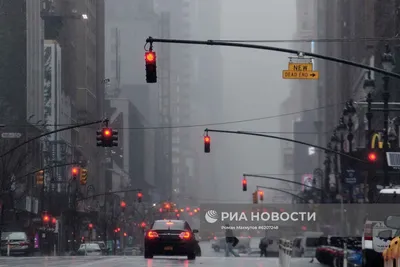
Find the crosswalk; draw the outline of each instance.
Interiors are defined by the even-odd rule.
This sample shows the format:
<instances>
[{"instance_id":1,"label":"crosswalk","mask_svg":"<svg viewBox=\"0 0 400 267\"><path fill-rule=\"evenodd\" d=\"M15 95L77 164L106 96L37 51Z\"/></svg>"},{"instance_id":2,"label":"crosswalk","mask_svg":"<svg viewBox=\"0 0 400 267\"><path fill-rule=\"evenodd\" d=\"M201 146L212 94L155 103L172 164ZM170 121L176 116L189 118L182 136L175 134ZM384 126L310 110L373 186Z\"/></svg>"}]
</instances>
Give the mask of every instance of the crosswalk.
<instances>
[{"instance_id":1,"label":"crosswalk","mask_svg":"<svg viewBox=\"0 0 400 267\"><path fill-rule=\"evenodd\" d=\"M123 267L127 266L144 267L189 267L193 266L222 267L279 267L278 258L242 257L237 258L233 257L217 257L213 256L207 257L199 257L193 261L189 261L184 257L156 257L153 259L145 259L141 256L121 256L119 257L15 257L2 257L0 260L0 267L8 267L13 266L40 267L44 266L49 267L93 267ZM292 259L291 267L320 267L319 263L310 263L308 259Z\"/></svg>"}]
</instances>

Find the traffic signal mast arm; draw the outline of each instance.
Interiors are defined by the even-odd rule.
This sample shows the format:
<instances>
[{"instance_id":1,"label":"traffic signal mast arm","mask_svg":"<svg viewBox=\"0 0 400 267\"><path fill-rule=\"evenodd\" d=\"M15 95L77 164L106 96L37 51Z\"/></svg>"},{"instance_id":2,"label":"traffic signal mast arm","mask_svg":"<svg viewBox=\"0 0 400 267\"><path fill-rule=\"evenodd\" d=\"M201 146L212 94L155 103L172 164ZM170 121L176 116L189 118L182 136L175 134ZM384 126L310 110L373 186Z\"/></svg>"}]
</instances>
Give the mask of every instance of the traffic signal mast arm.
<instances>
[{"instance_id":1,"label":"traffic signal mast arm","mask_svg":"<svg viewBox=\"0 0 400 267\"><path fill-rule=\"evenodd\" d=\"M262 178L274 180L286 182L293 184L300 185L309 188L315 189L320 191L324 191L323 189L313 186L308 185L298 182L293 181L280 178L269 176L257 174L249 174L245 173L244 175L243 173L243 177L247 177Z\"/></svg>"},{"instance_id":2,"label":"traffic signal mast arm","mask_svg":"<svg viewBox=\"0 0 400 267\"><path fill-rule=\"evenodd\" d=\"M246 48L264 50L299 55L299 54L310 57L334 62L342 64L360 68L382 74L393 78L400 79L400 74L394 73L395 72L386 71L383 69L372 67L368 65L334 57L327 56L308 52L304 52L291 49L270 46L240 43L222 41L214 40L208 40L204 41L200 40L190 40L176 39L154 38L150 37L146 39L146 43L149 43L151 48L152 43L165 43L188 44L197 45L220 46Z\"/></svg>"},{"instance_id":3,"label":"traffic signal mast arm","mask_svg":"<svg viewBox=\"0 0 400 267\"><path fill-rule=\"evenodd\" d=\"M302 201L306 202L308 201L304 198L290 192L284 190L271 187L259 186L257 186L257 190L258 192L259 188L267 189L268 190L272 190L288 194L299 199L304 200Z\"/></svg>"},{"instance_id":4,"label":"traffic signal mast arm","mask_svg":"<svg viewBox=\"0 0 400 267\"><path fill-rule=\"evenodd\" d=\"M339 155L364 163L370 163L368 162L363 160L349 155L344 153L343 153L330 149L316 145L305 142L287 138L276 136L258 133L252 132L236 131L224 130L210 129L206 128L205 131L206 133L210 132L223 133L232 134L245 135L262 137L280 140L289 142L296 143L317 148L330 153Z\"/></svg>"},{"instance_id":5,"label":"traffic signal mast arm","mask_svg":"<svg viewBox=\"0 0 400 267\"><path fill-rule=\"evenodd\" d=\"M78 199L77 201L83 201L91 198L100 196L116 194L121 193L133 192L142 191L141 189L129 189L125 190L113 191L101 193L92 195L88 197Z\"/></svg>"},{"instance_id":6,"label":"traffic signal mast arm","mask_svg":"<svg viewBox=\"0 0 400 267\"><path fill-rule=\"evenodd\" d=\"M105 120L100 120L92 122L77 124L63 128L58 129L53 131L47 132L45 133L29 139L21 143L2 154L0 157L1 158L9 154L19 148L33 141L52 134L68 130L78 128L92 125L104 122L104 121L108 121L107 119Z\"/></svg>"}]
</instances>

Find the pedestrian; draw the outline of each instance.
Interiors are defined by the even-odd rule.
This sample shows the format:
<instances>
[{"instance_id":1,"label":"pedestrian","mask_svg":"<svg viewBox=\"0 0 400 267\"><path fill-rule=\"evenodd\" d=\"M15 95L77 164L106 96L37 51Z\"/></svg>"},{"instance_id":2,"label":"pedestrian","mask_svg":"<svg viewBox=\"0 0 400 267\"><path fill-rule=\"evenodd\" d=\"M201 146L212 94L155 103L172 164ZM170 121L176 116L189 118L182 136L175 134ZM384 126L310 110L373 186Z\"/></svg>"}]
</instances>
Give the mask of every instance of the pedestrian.
<instances>
[{"instance_id":1,"label":"pedestrian","mask_svg":"<svg viewBox=\"0 0 400 267\"><path fill-rule=\"evenodd\" d=\"M225 256L228 257L229 257L230 253L236 257L240 257L240 255L233 249L236 244L238 243L238 239L234 236L232 229L231 230L229 224L226 224L225 227L226 227L225 236Z\"/></svg>"},{"instance_id":2,"label":"pedestrian","mask_svg":"<svg viewBox=\"0 0 400 267\"><path fill-rule=\"evenodd\" d=\"M267 249L269 244L269 240L267 236L263 237L260 241L259 245L260 253L260 257L267 257Z\"/></svg>"}]
</instances>

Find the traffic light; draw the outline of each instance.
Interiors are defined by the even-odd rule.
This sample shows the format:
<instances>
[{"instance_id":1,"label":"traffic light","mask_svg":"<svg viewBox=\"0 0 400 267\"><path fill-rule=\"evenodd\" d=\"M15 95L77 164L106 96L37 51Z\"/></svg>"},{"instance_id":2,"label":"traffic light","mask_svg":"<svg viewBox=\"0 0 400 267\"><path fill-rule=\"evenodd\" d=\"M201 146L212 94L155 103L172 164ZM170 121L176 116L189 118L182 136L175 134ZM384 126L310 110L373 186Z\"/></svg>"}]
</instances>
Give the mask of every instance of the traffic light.
<instances>
[{"instance_id":1,"label":"traffic light","mask_svg":"<svg viewBox=\"0 0 400 267\"><path fill-rule=\"evenodd\" d=\"M140 204L142 202L142 198L143 196L142 192L138 192L137 195L137 200Z\"/></svg>"},{"instance_id":2,"label":"traffic light","mask_svg":"<svg viewBox=\"0 0 400 267\"><path fill-rule=\"evenodd\" d=\"M145 52L145 62L146 78L146 82L149 83L156 83L157 81L157 74L156 57L156 53L152 51L149 51Z\"/></svg>"},{"instance_id":3,"label":"traffic light","mask_svg":"<svg viewBox=\"0 0 400 267\"><path fill-rule=\"evenodd\" d=\"M125 236L123 237L127 237L127 233L125 231L123 235Z\"/></svg>"},{"instance_id":4,"label":"traffic light","mask_svg":"<svg viewBox=\"0 0 400 267\"><path fill-rule=\"evenodd\" d=\"M242 183L242 189L243 191L247 191L247 179L244 177L243 176Z\"/></svg>"},{"instance_id":5,"label":"traffic light","mask_svg":"<svg viewBox=\"0 0 400 267\"><path fill-rule=\"evenodd\" d=\"M73 180L76 180L79 173L79 168L77 167L73 167L71 171Z\"/></svg>"},{"instance_id":6,"label":"traffic light","mask_svg":"<svg viewBox=\"0 0 400 267\"><path fill-rule=\"evenodd\" d=\"M122 201L120 203L121 211L124 212L126 207L126 202Z\"/></svg>"},{"instance_id":7,"label":"traffic light","mask_svg":"<svg viewBox=\"0 0 400 267\"><path fill-rule=\"evenodd\" d=\"M210 153L210 146L211 140L209 136L207 135L208 136L204 136L204 152L206 153Z\"/></svg>"},{"instance_id":8,"label":"traffic light","mask_svg":"<svg viewBox=\"0 0 400 267\"><path fill-rule=\"evenodd\" d=\"M256 191L252 193L253 195L252 194L253 198L253 204L258 204L258 195L257 191Z\"/></svg>"},{"instance_id":9,"label":"traffic light","mask_svg":"<svg viewBox=\"0 0 400 267\"><path fill-rule=\"evenodd\" d=\"M47 211L44 211L42 214L42 222L45 226L46 225L50 223L50 218L51 220L50 216Z\"/></svg>"},{"instance_id":10,"label":"traffic light","mask_svg":"<svg viewBox=\"0 0 400 267\"><path fill-rule=\"evenodd\" d=\"M53 226L55 226L57 224L57 220L54 216L51 221Z\"/></svg>"},{"instance_id":11,"label":"traffic light","mask_svg":"<svg viewBox=\"0 0 400 267\"><path fill-rule=\"evenodd\" d=\"M116 130L112 130L111 128L107 127L104 128L96 131L97 136L96 138L97 142L97 146L105 147L109 147L118 146L118 131Z\"/></svg>"},{"instance_id":12,"label":"traffic light","mask_svg":"<svg viewBox=\"0 0 400 267\"><path fill-rule=\"evenodd\" d=\"M376 162L378 158L376 153L374 152L369 152L368 155L368 161L372 163L375 163Z\"/></svg>"},{"instance_id":13,"label":"traffic light","mask_svg":"<svg viewBox=\"0 0 400 267\"><path fill-rule=\"evenodd\" d=\"M260 199L260 201L263 201L264 199L264 192L263 191L259 191Z\"/></svg>"},{"instance_id":14,"label":"traffic light","mask_svg":"<svg viewBox=\"0 0 400 267\"><path fill-rule=\"evenodd\" d=\"M37 172L36 175L36 184L39 185L43 185L44 183L44 170L41 170Z\"/></svg>"},{"instance_id":15,"label":"traffic light","mask_svg":"<svg viewBox=\"0 0 400 267\"><path fill-rule=\"evenodd\" d=\"M92 230L93 228L93 224L91 223L90 222L88 226L89 230Z\"/></svg>"},{"instance_id":16,"label":"traffic light","mask_svg":"<svg viewBox=\"0 0 400 267\"><path fill-rule=\"evenodd\" d=\"M87 183L87 174L88 176L87 171L88 173L87 169L81 169L80 180L80 184L82 185L86 185Z\"/></svg>"},{"instance_id":17,"label":"traffic light","mask_svg":"<svg viewBox=\"0 0 400 267\"><path fill-rule=\"evenodd\" d=\"M112 130L112 146L113 146L117 147L118 145L118 131L116 130Z\"/></svg>"}]
</instances>

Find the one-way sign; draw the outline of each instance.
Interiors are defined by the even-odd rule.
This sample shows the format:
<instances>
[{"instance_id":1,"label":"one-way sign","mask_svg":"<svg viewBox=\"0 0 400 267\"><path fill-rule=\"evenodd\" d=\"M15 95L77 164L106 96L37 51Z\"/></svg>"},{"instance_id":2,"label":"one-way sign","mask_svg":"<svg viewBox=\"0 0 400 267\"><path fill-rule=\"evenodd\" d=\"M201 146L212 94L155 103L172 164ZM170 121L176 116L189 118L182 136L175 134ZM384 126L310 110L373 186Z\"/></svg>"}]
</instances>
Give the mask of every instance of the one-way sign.
<instances>
[{"instance_id":1,"label":"one-way sign","mask_svg":"<svg viewBox=\"0 0 400 267\"><path fill-rule=\"evenodd\" d=\"M4 132L6 133L2 133L1 136L3 138L19 138L23 135L21 133L9 132Z\"/></svg>"}]
</instances>

